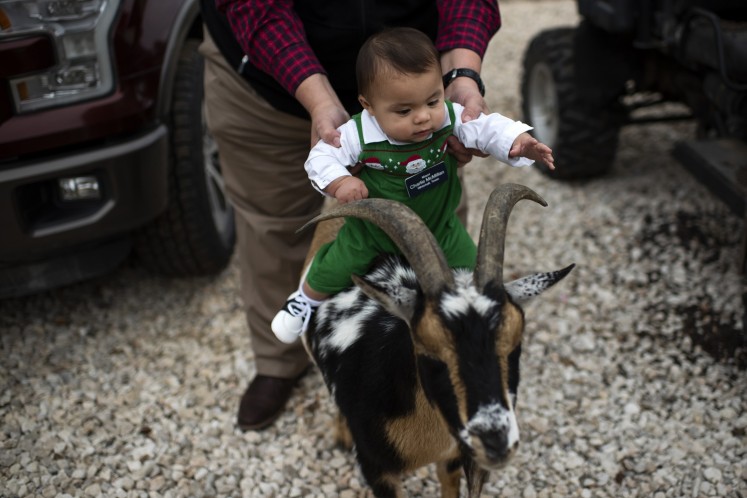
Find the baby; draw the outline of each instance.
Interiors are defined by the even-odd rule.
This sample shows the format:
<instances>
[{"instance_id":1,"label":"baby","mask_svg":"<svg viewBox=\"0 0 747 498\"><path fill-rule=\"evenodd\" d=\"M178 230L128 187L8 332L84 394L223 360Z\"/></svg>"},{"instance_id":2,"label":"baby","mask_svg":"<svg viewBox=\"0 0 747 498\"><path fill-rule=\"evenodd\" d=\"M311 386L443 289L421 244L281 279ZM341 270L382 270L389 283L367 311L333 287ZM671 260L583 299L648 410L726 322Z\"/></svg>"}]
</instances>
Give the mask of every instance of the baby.
<instances>
[{"instance_id":1,"label":"baby","mask_svg":"<svg viewBox=\"0 0 747 498\"><path fill-rule=\"evenodd\" d=\"M526 166L540 160L554 170L554 160L550 149L527 133L529 126L496 113L482 114L476 119L462 123L463 106L445 100L439 53L426 35L412 28L392 28L373 35L360 50L356 66L360 102L364 110L339 128L341 147L335 147L320 141L311 151L304 166L315 189L344 203L369 197L393 199L402 202L415 211L432 231L452 268L475 268L476 245L454 212L462 195L456 159L446 153L446 139L454 134L465 147L477 149L513 166ZM272 330L281 342L291 343L306 331L312 314L325 298L352 285L351 274L364 275L376 257L383 253L399 253L398 248L377 226L356 218L347 218L335 240L320 247L298 290L291 294L271 323ZM353 165L363 165L358 176L353 176L347 168Z\"/></svg>"}]
</instances>

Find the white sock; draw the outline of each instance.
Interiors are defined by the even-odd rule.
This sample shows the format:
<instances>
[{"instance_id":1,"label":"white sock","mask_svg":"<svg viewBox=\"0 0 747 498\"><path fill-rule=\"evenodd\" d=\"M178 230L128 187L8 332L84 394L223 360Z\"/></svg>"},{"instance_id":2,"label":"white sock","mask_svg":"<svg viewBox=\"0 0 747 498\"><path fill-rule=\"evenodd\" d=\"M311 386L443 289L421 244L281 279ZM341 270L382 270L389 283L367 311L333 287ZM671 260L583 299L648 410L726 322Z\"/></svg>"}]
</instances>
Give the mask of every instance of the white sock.
<instances>
[{"instance_id":1,"label":"white sock","mask_svg":"<svg viewBox=\"0 0 747 498\"><path fill-rule=\"evenodd\" d=\"M311 298L304 292L303 287L302 285L299 289L300 294L305 298L312 308L316 308L324 301L320 300L315 300Z\"/></svg>"}]
</instances>

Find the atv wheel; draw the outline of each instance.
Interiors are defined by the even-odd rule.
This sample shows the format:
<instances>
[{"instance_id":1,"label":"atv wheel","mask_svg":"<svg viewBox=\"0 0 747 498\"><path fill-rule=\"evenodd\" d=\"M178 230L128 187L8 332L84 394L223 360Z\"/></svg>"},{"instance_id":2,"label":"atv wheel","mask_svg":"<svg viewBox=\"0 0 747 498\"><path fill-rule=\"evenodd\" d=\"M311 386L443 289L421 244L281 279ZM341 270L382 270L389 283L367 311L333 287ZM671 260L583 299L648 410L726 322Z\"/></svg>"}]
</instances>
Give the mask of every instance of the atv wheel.
<instances>
[{"instance_id":1,"label":"atv wheel","mask_svg":"<svg viewBox=\"0 0 747 498\"><path fill-rule=\"evenodd\" d=\"M216 146L207 129L202 109L203 101L203 58L197 53L198 41L189 39L182 49L176 73L171 108L170 161L168 184L168 206L164 212L136 235L135 251L145 267L158 273L171 276L189 276L214 274L226 267L230 260L235 242L233 210L226 197Z\"/></svg>"},{"instance_id":2,"label":"atv wheel","mask_svg":"<svg viewBox=\"0 0 747 498\"><path fill-rule=\"evenodd\" d=\"M560 28L541 32L531 42L524 55L521 89L524 120L535 129L531 133L539 140L552 148L557 169L552 171L543 165L539 165L541 171L551 177L559 179L575 179L592 177L604 174L611 168L617 149L619 130L623 121L620 108L598 109L583 100L574 72L573 51L574 28Z\"/></svg>"}]
</instances>

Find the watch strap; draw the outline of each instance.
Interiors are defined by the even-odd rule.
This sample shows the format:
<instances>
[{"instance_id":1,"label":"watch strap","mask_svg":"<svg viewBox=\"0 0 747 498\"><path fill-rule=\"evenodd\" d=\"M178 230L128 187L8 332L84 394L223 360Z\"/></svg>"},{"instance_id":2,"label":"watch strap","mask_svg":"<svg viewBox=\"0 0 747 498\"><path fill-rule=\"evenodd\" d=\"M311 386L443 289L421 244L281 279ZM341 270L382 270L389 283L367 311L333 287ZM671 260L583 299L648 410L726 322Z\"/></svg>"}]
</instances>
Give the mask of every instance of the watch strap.
<instances>
[{"instance_id":1,"label":"watch strap","mask_svg":"<svg viewBox=\"0 0 747 498\"><path fill-rule=\"evenodd\" d=\"M443 84L446 89L453 80L459 77L467 77L473 80L477 83L479 92L483 97L485 94L485 87L479 73L469 68L455 68L448 72L443 77Z\"/></svg>"}]
</instances>

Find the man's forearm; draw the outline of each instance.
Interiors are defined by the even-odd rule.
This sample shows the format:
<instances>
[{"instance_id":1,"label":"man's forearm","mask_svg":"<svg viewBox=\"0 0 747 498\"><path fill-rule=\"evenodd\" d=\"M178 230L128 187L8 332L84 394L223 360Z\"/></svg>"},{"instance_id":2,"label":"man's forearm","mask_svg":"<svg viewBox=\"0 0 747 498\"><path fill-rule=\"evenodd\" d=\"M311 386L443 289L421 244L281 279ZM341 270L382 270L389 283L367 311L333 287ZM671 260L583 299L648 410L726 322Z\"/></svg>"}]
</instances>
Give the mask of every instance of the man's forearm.
<instances>
[{"instance_id":1,"label":"man's forearm","mask_svg":"<svg viewBox=\"0 0 747 498\"><path fill-rule=\"evenodd\" d=\"M303 80L293 95L300 102L310 115L312 121L311 140L312 147L320 138L327 143L336 147L340 147L340 134L337 128L349 119L349 115L343 106L325 74L315 73Z\"/></svg>"},{"instance_id":2,"label":"man's forearm","mask_svg":"<svg viewBox=\"0 0 747 498\"><path fill-rule=\"evenodd\" d=\"M441 59L442 70L445 75L454 69L462 68L466 68L480 73L482 60L480 56L472 50L458 48L446 52L442 54ZM476 81L467 77L458 77L451 82L447 91L447 96L452 99L466 105L464 98L465 92L477 91L479 97L479 87ZM469 113L474 115L474 112Z\"/></svg>"},{"instance_id":3,"label":"man's forearm","mask_svg":"<svg viewBox=\"0 0 747 498\"><path fill-rule=\"evenodd\" d=\"M313 115L315 110L328 106L342 106L326 75L318 73L312 75L301 82L296 91L294 96L304 107L308 111L310 115Z\"/></svg>"},{"instance_id":4,"label":"man's forearm","mask_svg":"<svg viewBox=\"0 0 747 498\"><path fill-rule=\"evenodd\" d=\"M479 73L481 70L481 65L482 61L481 56L472 50L461 48L457 48L443 53L441 56L441 62L443 73L445 74L453 69L460 68L466 68L471 69Z\"/></svg>"}]
</instances>

